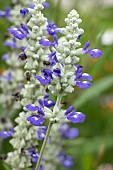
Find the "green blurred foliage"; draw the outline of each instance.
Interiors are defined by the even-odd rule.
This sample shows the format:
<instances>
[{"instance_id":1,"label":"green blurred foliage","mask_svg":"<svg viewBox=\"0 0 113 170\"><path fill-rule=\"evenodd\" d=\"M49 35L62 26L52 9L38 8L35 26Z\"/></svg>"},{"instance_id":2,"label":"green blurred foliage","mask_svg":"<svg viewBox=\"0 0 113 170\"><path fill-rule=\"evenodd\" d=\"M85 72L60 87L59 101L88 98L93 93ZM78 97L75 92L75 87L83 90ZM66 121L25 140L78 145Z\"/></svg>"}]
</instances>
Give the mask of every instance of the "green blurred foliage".
<instances>
[{"instance_id":1,"label":"green blurred foliage","mask_svg":"<svg viewBox=\"0 0 113 170\"><path fill-rule=\"evenodd\" d=\"M69 0L73 2L73 8L78 11L83 21L80 27L84 29L85 33L82 35L81 39L82 47L87 41L91 41L91 48L98 48L103 51L103 55L100 59L96 60L92 59L88 55L81 57L80 65L84 65L84 72L87 72L93 76L93 86L89 89L85 90L81 90L76 87L74 93L68 96L65 100L69 101L68 105L75 104L77 111L81 111L86 114L86 119L85 123L77 125L70 124L72 127L76 127L80 129L80 134L77 139L71 140L66 141L66 145L64 146L64 150L69 154L74 156L75 166L70 170L97 170L98 165L109 163L113 165L113 128L112 124L113 120L113 56L113 44L106 46L101 43L101 34L108 29L113 29L113 3L109 6L103 6L103 4L96 0L92 1L93 7L86 6L85 4L86 0ZM48 0L51 6L50 10L44 10L45 15L51 20L53 21L60 27L65 25L64 19L69 11L64 8L65 7L60 5L62 0L58 0L57 4L55 5L53 0ZM4 34L10 24L4 19L0 19L0 48L1 46L0 54L1 57L7 50L2 44L5 39ZM2 146L1 153L5 153L11 150L11 146L10 146L7 141ZM10 0L0 1L0 6L1 10L11 2ZM9 170L9 168L1 161L0 166L0 170ZM3 69L5 64L0 60L0 68ZM60 166L58 170L63 170ZM85 10L83 10L84 6L85 6ZM2 109L0 113L2 114Z\"/></svg>"}]
</instances>

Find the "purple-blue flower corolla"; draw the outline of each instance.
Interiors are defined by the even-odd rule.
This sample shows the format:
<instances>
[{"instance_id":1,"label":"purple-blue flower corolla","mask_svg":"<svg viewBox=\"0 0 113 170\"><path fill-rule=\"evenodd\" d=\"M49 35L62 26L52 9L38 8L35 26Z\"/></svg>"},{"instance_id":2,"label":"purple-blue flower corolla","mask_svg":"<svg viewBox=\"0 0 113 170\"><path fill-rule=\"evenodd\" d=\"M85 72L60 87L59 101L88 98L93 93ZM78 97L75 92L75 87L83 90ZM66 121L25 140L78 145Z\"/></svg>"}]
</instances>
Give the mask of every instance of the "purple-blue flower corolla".
<instances>
[{"instance_id":1,"label":"purple-blue flower corolla","mask_svg":"<svg viewBox=\"0 0 113 170\"><path fill-rule=\"evenodd\" d=\"M92 57L93 58L98 58L103 54L101 50L97 49L92 49L88 50L87 48L90 46L90 42L88 42L84 45L83 50L86 54L90 54Z\"/></svg>"},{"instance_id":2,"label":"purple-blue flower corolla","mask_svg":"<svg viewBox=\"0 0 113 170\"><path fill-rule=\"evenodd\" d=\"M6 74L8 75L4 75L0 76L0 79L3 79L1 78L5 79L10 82L12 79L12 74L10 73Z\"/></svg>"},{"instance_id":3,"label":"purple-blue flower corolla","mask_svg":"<svg viewBox=\"0 0 113 170\"><path fill-rule=\"evenodd\" d=\"M60 152L58 156L60 162L62 166L62 167L67 169L72 167L74 163L73 161L73 157L71 156L67 156L64 152Z\"/></svg>"},{"instance_id":4,"label":"purple-blue flower corolla","mask_svg":"<svg viewBox=\"0 0 113 170\"><path fill-rule=\"evenodd\" d=\"M83 66L77 65L75 65L77 69L75 73L75 78L76 76L75 81L75 83L78 87L83 88L89 88L91 86L93 85L88 81L92 81L92 77L87 73L83 73L82 75L82 72Z\"/></svg>"},{"instance_id":5,"label":"purple-blue flower corolla","mask_svg":"<svg viewBox=\"0 0 113 170\"><path fill-rule=\"evenodd\" d=\"M0 9L0 17L3 18L8 18L10 15L10 10L11 12L10 7L6 7L5 10L6 11L1 11Z\"/></svg>"},{"instance_id":6,"label":"purple-blue flower corolla","mask_svg":"<svg viewBox=\"0 0 113 170\"><path fill-rule=\"evenodd\" d=\"M61 133L63 138L66 139L70 138L74 138L78 137L79 131L77 128L70 128L70 126L68 124L64 123L62 125L61 123L60 130Z\"/></svg>"},{"instance_id":7,"label":"purple-blue flower corolla","mask_svg":"<svg viewBox=\"0 0 113 170\"><path fill-rule=\"evenodd\" d=\"M51 67L52 66L57 65L55 64L59 62L58 61L56 55L56 51L54 51L50 53L48 57L50 62Z\"/></svg>"},{"instance_id":8,"label":"purple-blue flower corolla","mask_svg":"<svg viewBox=\"0 0 113 170\"><path fill-rule=\"evenodd\" d=\"M35 115L31 115L33 116L29 116L27 119L29 122L35 126L41 126L39 125L43 124L44 120L44 117L43 116Z\"/></svg>"},{"instance_id":9,"label":"purple-blue flower corolla","mask_svg":"<svg viewBox=\"0 0 113 170\"><path fill-rule=\"evenodd\" d=\"M10 137L14 134L14 132L13 128L10 128L8 131L6 130L1 131L0 133L0 137L5 138L3 139Z\"/></svg>"},{"instance_id":10,"label":"purple-blue flower corolla","mask_svg":"<svg viewBox=\"0 0 113 170\"><path fill-rule=\"evenodd\" d=\"M30 156L31 156L31 158L32 162L36 164L40 155L37 151L36 153L36 150L33 148L28 151ZM41 164L39 170L44 170L43 166ZM41 159L44 160L44 158ZM34 168L33 170L35 170Z\"/></svg>"},{"instance_id":11,"label":"purple-blue flower corolla","mask_svg":"<svg viewBox=\"0 0 113 170\"><path fill-rule=\"evenodd\" d=\"M57 33L62 33L60 29L53 23L55 22L48 22L48 24L46 28L47 31L49 35L53 36L54 35Z\"/></svg>"},{"instance_id":12,"label":"purple-blue flower corolla","mask_svg":"<svg viewBox=\"0 0 113 170\"><path fill-rule=\"evenodd\" d=\"M36 152L34 148L33 148L29 150L29 154L31 157L33 163L37 163L39 157L39 153Z\"/></svg>"},{"instance_id":13,"label":"purple-blue flower corolla","mask_svg":"<svg viewBox=\"0 0 113 170\"><path fill-rule=\"evenodd\" d=\"M7 41L3 43L5 45L3 46L8 46L14 49L17 48L16 39L14 37L12 41Z\"/></svg>"},{"instance_id":14,"label":"purple-blue flower corolla","mask_svg":"<svg viewBox=\"0 0 113 170\"><path fill-rule=\"evenodd\" d=\"M53 72L49 69L45 69L42 71L43 77L41 76L37 76L33 77L36 78L41 84L45 85L51 82L53 78L53 73L56 77L57 76L61 78L61 72L60 68L57 68L53 70Z\"/></svg>"},{"instance_id":15,"label":"purple-blue flower corolla","mask_svg":"<svg viewBox=\"0 0 113 170\"><path fill-rule=\"evenodd\" d=\"M8 32L18 39L22 40L22 39L26 38L29 33L27 26L25 24L21 23L21 28L8 28Z\"/></svg>"},{"instance_id":16,"label":"purple-blue flower corolla","mask_svg":"<svg viewBox=\"0 0 113 170\"><path fill-rule=\"evenodd\" d=\"M24 17L28 14L29 11L28 8L25 8L20 10L20 14Z\"/></svg>"},{"instance_id":17,"label":"purple-blue flower corolla","mask_svg":"<svg viewBox=\"0 0 113 170\"><path fill-rule=\"evenodd\" d=\"M58 38L56 34L57 33L62 33L62 31L53 23L55 22L48 22L48 24L46 28L47 31L49 35L53 36L54 42L49 41L48 39L44 39L39 42L39 44L43 45L44 46L52 46L56 47L58 44Z\"/></svg>"},{"instance_id":18,"label":"purple-blue flower corolla","mask_svg":"<svg viewBox=\"0 0 113 170\"><path fill-rule=\"evenodd\" d=\"M39 127L37 134L38 135L38 139L43 141L46 135L47 129L47 127L46 126L43 126Z\"/></svg>"},{"instance_id":19,"label":"purple-blue flower corolla","mask_svg":"<svg viewBox=\"0 0 113 170\"><path fill-rule=\"evenodd\" d=\"M74 106L70 106L66 111L64 114L66 118L70 121L75 124L77 123L81 123L85 121L86 116L81 112L76 112L72 110L74 110Z\"/></svg>"},{"instance_id":20,"label":"purple-blue flower corolla","mask_svg":"<svg viewBox=\"0 0 113 170\"><path fill-rule=\"evenodd\" d=\"M48 2L45 2L41 5L45 6L43 7L47 9L50 8L50 4Z\"/></svg>"},{"instance_id":21,"label":"purple-blue flower corolla","mask_svg":"<svg viewBox=\"0 0 113 170\"><path fill-rule=\"evenodd\" d=\"M43 112L44 107L48 107L49 108L55 105L54 101L53 101L48 98L49 97L48 93L47 95L45 95L43 100L41 99L38 100L38 101L40 105L41 106L37 106L33 104L29 104L25 107L32 112L36 112L36 111L40 114L38 115L34 114L34 115L28 117L27 120L32 124L35 126L40 126L44 121L44 115L45 117L44 110Z\"/></svg>"},{"instance_id":22,"label":"purple-blue flower corolla","mask_svg":"<svg viewBox=\"0 0 113 170\"><path fill-rule=\"evenodd\" d=\"M5 61L9 58L10 54L9 52L7 53L2 56L2 60Z\"/></svg>"}]
</instances>

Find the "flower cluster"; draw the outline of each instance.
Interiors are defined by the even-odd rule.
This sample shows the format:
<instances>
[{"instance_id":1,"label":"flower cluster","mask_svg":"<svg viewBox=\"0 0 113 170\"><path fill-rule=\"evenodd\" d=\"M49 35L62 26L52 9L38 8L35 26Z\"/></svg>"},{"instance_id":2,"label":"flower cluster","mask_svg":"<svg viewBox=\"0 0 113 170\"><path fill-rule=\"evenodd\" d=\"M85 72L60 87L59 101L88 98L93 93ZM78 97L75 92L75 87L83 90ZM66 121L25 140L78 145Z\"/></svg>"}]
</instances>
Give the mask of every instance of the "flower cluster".
<instances>
[{"instance_id":1,"label":"flower cluster","mask_svg":"<svg viewBox=\"0 0 113 170\"><path fill-rule=\"evenodd\" d=\"M83 48L80 48L80 38L85 31L77 26L83 21L79 18L79 14L74 10L70 12L65 20L66 24L66 28L58 28L53 22L49 22L48 20L41 11L45 8L49 8L49 4L43 0L33 0L32 4L30 0L29 3L25 2L25 7L19 8L19 3L16 4L15 8L20 14L19 18L23 18L24 22L16 22L16 24L9 28L8 31L13 38L6 41L4 45L8 46L15 50L19 49L21 51L16 59L24 65L26 81L20 93L13 94L17 98L21 98L20 103L23 107L23 110L16 119L17 126L13 130L9 129L8 131L4 130L0 132L0 136L4 138L12 136L10 143L13 145L14 151L9 153L6 162L10 164L13 170L16 170L16 168L23 169L31 167L34 168L40 167L40 170L50 170L48 169L56 170L58 162L65 168L70 168L73 164L73 158L67 155L63 150L63 144L66 139L78 137L78 129L74 128L70 128L67 122L71 122L75 124L84 122L86 117L82 112L75 111L75 106L71 106L66 109L63 104L63 96L66 96L74 91L75 85L82 89L91 87L92 77L87 73L83 73L83 66L78 64L81 55L88 54L95 58L99 58L103 53L97 49L88 49L90 45L90 41L86 43ZM1 78L8 82L10 84L13 80L13 72L1 75ZM38 140L44 141L41 151L38 150ZM6 61L10 58L8 53L2 57ZM56 100L51 100L51 95L56 96ZM49 123L48 127L45 126L46 122ZM62 38L57 38L59 33ZM46 37L51 37L51 41ZM46 154L43 155L44 149ZM10 12L10 16L12 16L12 12ZM59 144L60 138L62 142ZM46 143L47 144L46 151L45 149ZM21 1L20 4L24 4ZM40 165L41 158L42 160ZM6 11L4 15L6 15Z\"/></svg>"}]
</instances>

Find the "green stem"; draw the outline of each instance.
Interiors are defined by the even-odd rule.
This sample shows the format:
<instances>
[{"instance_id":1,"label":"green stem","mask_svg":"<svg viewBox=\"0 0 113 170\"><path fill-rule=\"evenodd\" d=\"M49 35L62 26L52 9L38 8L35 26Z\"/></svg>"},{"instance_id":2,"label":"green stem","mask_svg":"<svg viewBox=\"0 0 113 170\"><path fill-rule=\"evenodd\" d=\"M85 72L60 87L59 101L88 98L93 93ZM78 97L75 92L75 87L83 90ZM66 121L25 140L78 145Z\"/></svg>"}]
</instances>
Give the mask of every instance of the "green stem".
<instances>
[{"instance_id":1,"label":"green stem","mask_svg":"<svg viewBox=\"0 0 113 170\"><path fill-rule=\"evenodd\" d=\"M43 154L45 150L46 146L50 133L53 123L51 122L49 122L48 128L46 134L43 144L41 148L40 155L38 161L36 165L36 169L34 170L39 170L42 158Z\"/></svg>"}]
</instances>

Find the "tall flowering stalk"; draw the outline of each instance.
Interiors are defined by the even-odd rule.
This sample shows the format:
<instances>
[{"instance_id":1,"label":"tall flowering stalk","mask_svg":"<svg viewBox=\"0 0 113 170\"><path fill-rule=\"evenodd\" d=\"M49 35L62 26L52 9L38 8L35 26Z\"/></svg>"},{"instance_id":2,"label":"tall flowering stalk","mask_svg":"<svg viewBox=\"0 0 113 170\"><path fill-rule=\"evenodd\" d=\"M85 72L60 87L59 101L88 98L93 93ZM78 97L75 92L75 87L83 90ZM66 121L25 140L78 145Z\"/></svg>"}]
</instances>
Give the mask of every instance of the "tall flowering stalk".
<instances>
[{"instance_id":1,"label":"tall flowering stalk","mask_svg":"<svg viewBox=\"0 0 113 170\"><path fill-rule=\"evenodd\" d=\"M9 49L9 51L1 57L4 62L6 62L8 68L4 71L0 77L0 88L2 92L0 96L0 103L2 106L4 110L4 113L2 119L1 117L0 129L6 128L6 129L11 127L12 126L11 122L9 118L11 116L9 116L13 110L21 109L20 101L21 99L20 92L23 87L24 81L23 69L24 61L18 59L20 52L24 50L24 45L26 44L26 40L20 44L19 40L7 33L6 40L3 44L3 45L8 47ZM9 21L14 28L14 26L18 27L19 26L21 21L23 21L25 24L29 17L25 17L20 14L21 11L20 11L23 7L27 7L31 2L31 0L27 0L24 2L20 1L12 1L12 10L10 7L6 7L5 10L6 11L0 11L0 17L7 19L8 23ZM8 123L8 127L7 125Z\"/></svg>"},{"instance_id":2,"label":"tall flowering stalk","mask_svg":"<svg viewBox=\"0 0 113 170\"><path fill-rule=\"evenodd\" d=\"M95 58L99 58L102 54L101 50L95 49L88 49L90 45L90 41L86 43L83 48L79 48L81 44L80 42L80 38L85 31L77 26L83 21L79 18L79 14L74 10L70 12L65 20L66 24L66 28L58 28L54 23L47 20L42 13L43 8L49 5L43 0L34 0L31 6L22 10L20 14L25 15L29 14L31 16L27 24L27 25L21 23L20 27L10 27L8 30L14 37L20 40L27 39L27 45L24 50L19 56L20 60L24 56L26 56L25 70L25 74L27 81L22 90L21 93L22 98L21 103L23 106L23 110L16 119L18 125L14 128L13 137L10 141L14 148L14 151L9 153L6 162L10 164L13 170L17 170L17 166L19 167L18 169L22 169L30 167L32 168L36 165L35 170L42 170L55 169L58 162L65 168L70 168L73 164L72 157L66 155L62 150L63 143L58 146L58 138L73 138L77 137L78 133L78 129L71 129L66 122L71 122L75 124L84 122L86 117L82 112L75 111L75 106L71 106L66 109L64 107L63 96L66 96L74 91L75 86L82 88L88 88L93 85L91 84L92 78L88 73L82 73L83 67L78 64L80 60L79 56L84 54L88 54ZM43 145L39 154L38 147L38 140L43 140ZM46 119L48 123L48 128L42 125ZM50 99L51 95L56 96L56 102ZM6 132L8 138L10 136L11 132ZM62 38L58 39L58 34L61 34ZM53 159L48 155L53 153ZM46 37L51 37L52 41L51 41ZM52 161L55 164L53 169ZM55 152L56 147L59 149Z\"/></svg>"}]
</instances>

